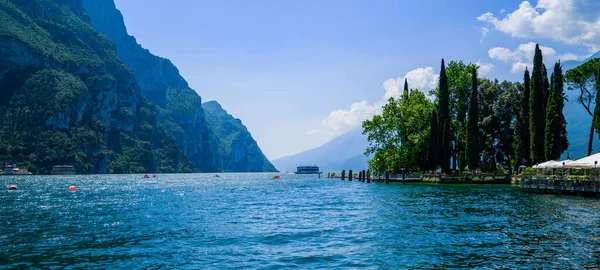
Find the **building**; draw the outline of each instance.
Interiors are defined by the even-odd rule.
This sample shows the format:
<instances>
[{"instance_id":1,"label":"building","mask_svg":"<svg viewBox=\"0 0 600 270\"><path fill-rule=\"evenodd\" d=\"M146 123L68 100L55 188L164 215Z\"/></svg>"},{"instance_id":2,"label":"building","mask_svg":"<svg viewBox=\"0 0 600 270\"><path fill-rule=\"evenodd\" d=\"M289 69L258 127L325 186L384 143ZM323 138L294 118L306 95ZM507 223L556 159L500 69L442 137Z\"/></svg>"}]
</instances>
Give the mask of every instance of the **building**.
<instances>
[{"instance_id":1,"label":"building","mask_svg":"<svg viewBox=\"0 0 600 270\"><path fill-rule=\"evenodd\" d=\"M71 175L75 174L75 170L74 166L68 165L54 165L52 169L52 174L59 175Z\"/></svg>"},{"instance_id":2,"label":"building","mask_svg":"<svg viewBox=\"0 0 600 270\"><path fill-rule=\"evenodd\" d=\"M28 168L21 168L23 169L18 168L16 164L6 164L4 168L0 173L0 174L7 175L28 175L32 174L26 169Z\"/></svg>"}]
</instances>

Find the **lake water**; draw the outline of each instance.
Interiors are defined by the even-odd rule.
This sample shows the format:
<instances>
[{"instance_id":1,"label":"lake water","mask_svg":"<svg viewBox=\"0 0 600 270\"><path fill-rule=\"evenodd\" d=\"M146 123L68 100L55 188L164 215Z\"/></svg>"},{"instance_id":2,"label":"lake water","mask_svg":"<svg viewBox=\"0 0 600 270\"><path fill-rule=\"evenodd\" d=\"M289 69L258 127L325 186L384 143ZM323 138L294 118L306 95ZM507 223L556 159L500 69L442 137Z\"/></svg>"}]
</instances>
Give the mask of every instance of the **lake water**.
<instances>
[{"instance_id":1,"label":"lake water","mask_svg":"<svg viewBox=\"0 0 600 270\"><path fill-rule=\"evenodd\" d=\"M156 178L144 179L139 175L75 176L0 176L0 268L25 267L52 268L200 268L204 269L243 268L413 268L490 267L497 268L532 267L594 268L600 266L600 199L580 197L528 194L512 186L448 186L444 185L364 183L283 174L280 180L272 180L273 174L224 174L219 178L203 174L160 175ZM9 184L18 184L19 191L6 191ZM77 186L77 192L68 192L69 185Z\"/></svg>"}]
</instances>

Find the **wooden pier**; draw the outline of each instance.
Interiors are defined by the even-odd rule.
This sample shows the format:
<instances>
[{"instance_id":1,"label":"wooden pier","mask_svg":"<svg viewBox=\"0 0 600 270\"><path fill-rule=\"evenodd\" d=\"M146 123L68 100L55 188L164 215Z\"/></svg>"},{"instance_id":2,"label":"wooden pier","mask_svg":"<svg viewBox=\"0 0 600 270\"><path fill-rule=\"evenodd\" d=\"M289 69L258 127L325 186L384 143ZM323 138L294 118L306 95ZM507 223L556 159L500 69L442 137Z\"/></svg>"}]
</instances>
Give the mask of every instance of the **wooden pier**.
<instances>
[{"instance_id":1,"label":"wooden pier","mask_svg":"<svg viewBox=\"0 0 600 270\"><path fill-rule=\"evenodd\" d=\"M520 187L528 192L545 193L568 194L592 196L596 196L600 197L600 177L571 178L563 176L521 176L520 181Z\"/></svg>"},{"instance_id":2,"label":"wooden pier","mask_svg":"<svg viewBox=\"0 0 600 270\"><path fill-rule=\"evenodd\" d=\"M367 183L374 182L397 183L418 183L422 182L440 184L511 184L512 178L510 174L491 173L483 174L452 174L448 175L437 173L403 173L398 174L384 173L373 175L367 170L359 170L358 173L354 173L350 169L348 176L344 169L341 174L332 176L328 174L327 178L334 178L351 181L356 180Z\"/></svg>"}]
</instances>

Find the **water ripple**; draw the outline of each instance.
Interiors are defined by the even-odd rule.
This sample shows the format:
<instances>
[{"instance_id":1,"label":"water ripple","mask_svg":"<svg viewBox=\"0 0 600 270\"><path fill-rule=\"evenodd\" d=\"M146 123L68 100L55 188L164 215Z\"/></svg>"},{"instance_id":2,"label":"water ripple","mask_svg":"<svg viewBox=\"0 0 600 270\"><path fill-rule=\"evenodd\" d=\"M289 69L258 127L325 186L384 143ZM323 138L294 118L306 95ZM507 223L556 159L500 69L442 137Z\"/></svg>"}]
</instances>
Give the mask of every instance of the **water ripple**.
<instances>
[{"instance_id":1,"label":"water ripple","mask_svg":"<svg viewBox=\"0 0 600 270\"><path fill-rule=\"evenodd\" d=\"M145 179L138 175L0 177L0 188L16 183L20 190L12 192L2 189L0 196L0 268L217 268L254 268L258 269L301 268L597 268L600 262L600 200L587 198L528 194L509 186L445 186L420 184L408 185L352 182L282 174L282 180L272 180L272 174L224 174L219 179L203 173L184 175L161 175L157 178ZM69 185L77 186L77 192L67 191Z\"/></svg>"}]
</instances>

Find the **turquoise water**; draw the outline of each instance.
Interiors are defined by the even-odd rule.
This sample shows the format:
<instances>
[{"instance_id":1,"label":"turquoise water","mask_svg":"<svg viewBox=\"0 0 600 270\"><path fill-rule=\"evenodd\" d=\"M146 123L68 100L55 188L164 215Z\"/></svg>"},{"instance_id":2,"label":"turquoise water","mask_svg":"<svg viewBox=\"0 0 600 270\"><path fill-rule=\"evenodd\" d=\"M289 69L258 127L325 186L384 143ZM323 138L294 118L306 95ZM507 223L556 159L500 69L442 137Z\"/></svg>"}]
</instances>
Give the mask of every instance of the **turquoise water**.
<instances>
[{"instance_id":1,"label":"turquoise water","mask_svg":"<svg viewBox=\"0 0 600 270\"><path fill-rule=\"evenodd\" d=\"M476 267L509 268L520 267L575 268L600 266L600 200L593 198L529 194L509 186L446 186L442 185L365 183L283 174L281 180L271 180L273 174L223 174L219 179L209 175L161 175L157 178L144 179L139 175L83 176L0 176L0 267L77 268L246 268L264 269L286 267L315 268L425 268ZM19 185L19 191L6 191L9 184ZM71 184L79 187L75 193L66 190Z\"/></svg>"}]
</instances>

